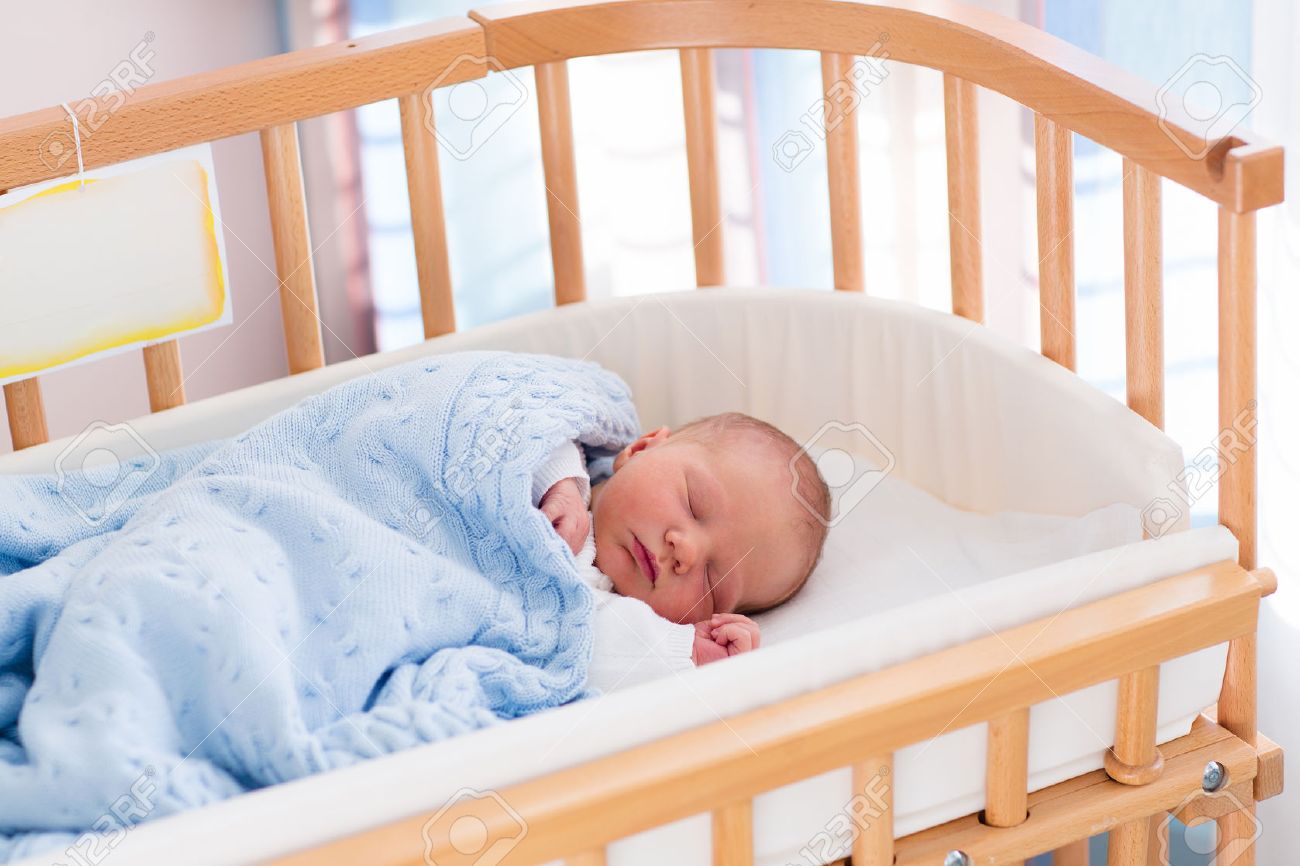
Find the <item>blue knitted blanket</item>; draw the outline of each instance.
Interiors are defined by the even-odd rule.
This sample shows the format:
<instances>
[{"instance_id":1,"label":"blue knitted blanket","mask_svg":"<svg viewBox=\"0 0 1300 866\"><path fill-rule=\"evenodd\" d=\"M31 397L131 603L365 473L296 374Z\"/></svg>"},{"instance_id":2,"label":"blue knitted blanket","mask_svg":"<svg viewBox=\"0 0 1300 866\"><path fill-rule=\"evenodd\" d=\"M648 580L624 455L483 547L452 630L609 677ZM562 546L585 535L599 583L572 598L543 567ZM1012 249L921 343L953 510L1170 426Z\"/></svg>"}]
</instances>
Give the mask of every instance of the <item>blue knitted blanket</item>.
<instances>
[{"instance_id":1,"label":"blue knitted blanket","mask_svg":"<svg viewBox=\"0 0 1300 866\"><path fill-rule=\"evenodd\" d=\"M113 487L95 475L0 477L0 861L73 842L85 830L112 835L139 822L556 706L582 696L591 649L591 599L564 544L530 502L531 473L562 440L578 440L594 450L615 450L636 436L637 420L626 387L616 376L589 363L506 353L469 353L431 357L342 384L279 414L232 440L136 459L125 469L149 475L127 495L87 506Z\"/></svg>"}]
</instances>

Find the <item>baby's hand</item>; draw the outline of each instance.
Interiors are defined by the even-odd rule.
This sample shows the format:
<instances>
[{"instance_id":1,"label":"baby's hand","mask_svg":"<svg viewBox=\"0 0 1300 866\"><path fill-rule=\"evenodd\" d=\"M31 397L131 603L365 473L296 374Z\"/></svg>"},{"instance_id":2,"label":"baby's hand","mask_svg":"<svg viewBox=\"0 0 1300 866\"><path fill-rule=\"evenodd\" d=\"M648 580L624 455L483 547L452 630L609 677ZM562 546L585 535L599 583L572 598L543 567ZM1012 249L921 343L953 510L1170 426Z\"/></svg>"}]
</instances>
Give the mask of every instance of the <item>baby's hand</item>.
<instances>
[{"instance_id":1,"label":"baby's hand","mask_svg":"<svg viewBox=\"0 0 1300 866\"><path fill-rule=\"evenodd\" d=\"M698 666L759 648L760 642L760 631L758 625L746 616L733 614L715 614L710 620L695 623L696 635L693 651L693 662Z\"/></svg>"},{"instance_id":2,"label":"baby's hand","mask_svg":"<svg viewBox=\"0 0 1300 866\"><path fill-rule=\"evenodd\" d=\"M564 478L552 485L542 498L538 507L550 520L553 527L560 536L569 546L575 555L581 551L586 540L590 526L590 516L575 478Z\"/></svg>"}]
</instances>

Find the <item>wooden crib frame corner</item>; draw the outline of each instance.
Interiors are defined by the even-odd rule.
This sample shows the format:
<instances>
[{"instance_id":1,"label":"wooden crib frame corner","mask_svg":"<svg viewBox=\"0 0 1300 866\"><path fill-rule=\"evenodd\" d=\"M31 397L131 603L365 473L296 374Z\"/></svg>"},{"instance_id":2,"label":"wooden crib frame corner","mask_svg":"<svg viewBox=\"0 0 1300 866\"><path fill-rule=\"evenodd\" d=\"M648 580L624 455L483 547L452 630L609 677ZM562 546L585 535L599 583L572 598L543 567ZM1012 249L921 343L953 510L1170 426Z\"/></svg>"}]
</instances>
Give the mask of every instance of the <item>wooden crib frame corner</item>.
<instances>
[{"instance_id":1,"label":"wooden crib frame corner","mask_svg":"<svg viewBox=\"0 0 1300 866\"><path fill-rule=\"evenodd\" d=\"M977 90L994 89L1034 111L1043 354L1073 370L1075 358L1072 135L1083 134L1124 157L1123 196L1127 403L1156 427L1165 417L1160 222L1162 177L1199 193L1219 205L1219 422L1224 431L1255 407L1256 391L1255 211L1283 200L1283 150L1238 130L1198 159L1195 132L1155 111L1151 86L1033 27L948 0L532 0L139 88L82 148L86 169L252 131L261 134L290 372L324 364L311 261L297 133L299 120L391 98L399 99L425 337L455 331L434 121L426 91L483 76L488 57L496 69L534 66L557 303L581 302L586 295L566 62L576 57L651 49L680 50L697 285L724 283L722 215L715 137L711 52L720 48L783 48L819 51L828 92L887 33L891 59L943 72L954 314L983 320ZM1256 568L1256 456L1252 447L1238 453L1220 477L1219 518L1240 542L1240 559L1189 572L1030 624L510 787L502 793L529 825L507 862L527 865L558 857L595 866L615 839L699 812L713 812L715 864L752 864L752 797L776 787L847 764L859 785L904 746L971 723L989 723L986 811L896 840L890 811L856 835L854 866L937 864L948 850L964 850L973 864L1008 864L1053 849L1061 866L1086 864L1086 837L1108 828L1113 866L1154 862L1154 829L1171 808L1186 817L1210 814L1196 797L1207 761L1225 767L1238 810L1212 815L1229 842L1254 822L1254 803L1280 792L1282 751L1256 728L1256 629L1259 600L1277 587L1271 571ZM1029 706L1112 678L1120 681L1116 739L1104 769L1029 794L1026 774ZM1156 747L1156 690L1161 662L1227 641L1230 648L1218 706L1184 737ZM835 287L865 290L855 130L826 117ZM279 864L450 864L468 861L448 843L426 852L419 814L281 858ZM0 120L0 190L71 174L75 166L49 167L40 157L40 143L68 122L58 107ZM35 377L3 386L15 449L48 439L39 381ZM144 350L152 410L161 411L184 401L179 354L173 341ZM477 814L493 834L511 832L490 814ZM476 815L474 801L454 805L455 815ZM1233 864L1253 866L1253 849L1239 853Z\"/></svg>"}]
</instances>

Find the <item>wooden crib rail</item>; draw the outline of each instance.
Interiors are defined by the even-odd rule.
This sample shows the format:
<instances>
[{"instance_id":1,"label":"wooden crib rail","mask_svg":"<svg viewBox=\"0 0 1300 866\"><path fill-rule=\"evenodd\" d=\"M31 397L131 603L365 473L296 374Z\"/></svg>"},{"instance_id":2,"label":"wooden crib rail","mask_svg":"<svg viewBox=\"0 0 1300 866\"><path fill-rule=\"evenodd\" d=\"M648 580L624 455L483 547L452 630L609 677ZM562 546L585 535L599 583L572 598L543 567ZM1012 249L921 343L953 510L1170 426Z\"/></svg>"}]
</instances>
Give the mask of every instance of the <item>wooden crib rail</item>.
<instances>
[{"instance_id":1,"label":"wooden crib rail","mask_svg":"<svg viewBox=\"0 0 1300 866\"><path fill-rule=\"evenodd\" d=\"M463 55L482 56L484 49L483 29L466 18L446 18L433 22L266 58L218 70L142 86L81 143L86 170L297 121L420 91L441 75L440 84L447 85L483 76L482 65L456 62ZM58 106L0 120L0 190L70 175L78 170L74 159L54 168L44 162L41 144L51 135L69 130L67 112Z\"/></svg>"},{"instance_id":2,"label":"wooden crib rail","mask_svg":"<svg viewBox=\"0 0 1300 866\"><path fill-rule=\"evenodd\" d=\"M1031 705L1253 632L1260 597L1269 587L1233 562L1221 562L925 657L504 789L498 793L528 825L508 860L525 865L592 851L614 840L697 813L715 811L768 790L845 765L856 765L869 774L880 770L866 762L946 731L1018 713ZM420 815L286 857L278 864L414 864L427 855L440 864L465 860L446 839L427 852L421 829L428 815ZM1157 796L1134 796L1127 817L1145 817L1189 794L1189 769L1162 776ZM456 803L443 816L448 824L471 814L486 823L490 839L519 836L514 820L471 799ZM1065 823L1042 835L1033 815L1020 827L1002 833L1031 833L1040 851L1088 834L1089 828ZM1253 751L1229 736L1224 757L1249 779L1253 774ZM875 846L877 861L887 864L893 847L892 828L888 837L879 829L861 847ZM722 823L739 821L738 810Z\"/></svg>"},{"instance_id":3,"label":"wooden crib rail","mask_svg":"<svg viewBox=\"0 0 1300 866\"><path fill-rule=\"evenodd\" d=\"M1216 724L1196 722L1191 733L1167 745L1170 757L1160 779L1146 786L1126 786L1110 779L1104 771L1096 771L1028 795L1029 820L1014 828L1000 828L981 823L975 815L961 818L899 840L895 866L931 866L943 863L947 851L965 851L974 866L1007 866L1049 850L1063 839L1113 825L1112 839L1120 828L1140 824L1144 831L1150 829L1149 815L1160 815L1180 805L1190 793L1200 788L1205 765L1212 760L1223 764L1232 779L1249 789L1259 770L1260 760L1254 749ZM1143 835L1137 859L1118 859L1130 855L1131 849L1111 854L1110 866L1156 866L1160 861L1148 858L1148 836ZM1084 857L1069 866L1086 866L1086 847ZM1078 851L1077 843L1066 847ZM1252 798L1242 790L1246 801Z\"/></svg>"},{"instance_id":4,"label":"wooden crib rail","mask_svg":"<svg viewBox=\"0 0 1300 866\"><path fill-rule=\"evenodd\" d=\"M1060 124L1235 211L1251 211L1282 201L1282 150L1244 131L1230 138L1204 160L1190 159L1183 148L1194 151L1203 144L1174 117L1161 119L1151 85L1035 27L957 2L908 0L878 3L819 0L528 0L474 10L469 15L485 27L488 52L505 67L519 67L580 57L657 48L751 47L798 49L861 56L886 34L889 60L931 67L1001 93Z\"/></svg>"}]
</instances>

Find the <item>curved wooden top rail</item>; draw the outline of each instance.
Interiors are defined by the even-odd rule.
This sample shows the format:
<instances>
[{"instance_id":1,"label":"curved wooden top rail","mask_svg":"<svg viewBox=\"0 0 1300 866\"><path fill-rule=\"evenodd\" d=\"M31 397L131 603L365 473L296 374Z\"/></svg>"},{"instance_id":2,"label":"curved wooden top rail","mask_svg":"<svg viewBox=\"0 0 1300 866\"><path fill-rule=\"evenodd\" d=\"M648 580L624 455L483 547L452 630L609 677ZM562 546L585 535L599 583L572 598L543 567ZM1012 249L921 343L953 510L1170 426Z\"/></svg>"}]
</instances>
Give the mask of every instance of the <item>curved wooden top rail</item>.
<instances>
[{"instance_id":1,"label":"curved wooden top rail","mask_svg":"<svg viewBox=\"0 0 1300 866\"><path fill-rule=\"evenodd\" d=\"M890 60L930 66L1001 93L1149 169L1240 213L1282 201L1283 150L1242 131L1225 139L1206 159L1191 159L1173 138L1195 153L1204 145L1185 122L1180 99L1176 117L1161 118L1154 86L1029 25L948 0L896 0L872 3L855 0L547 0L498 6L423 25L270 58L139 88L114 110L108 97L97 108L103 122L87 133L88 109L72 102L81 119L85 166L91 168L239 134L483 76L486 56L507 67L643 49L697 47L769 47L862 55L883 39ZM0 190L73 174L76 160L46 164L41 146L50 136L68 132L69 120L60 106L0 120Z\"/></svg>"},{"instance_id":2,"label":"curved wooden top rail","mask_svg":"<svg viewBox=\"0 0 1300 866\"><path fill-rule=\"evenodd\" d=\"M800 49L862 55L882 40L889 59L938 69L999 92L1151 170L1238 212L1249 211L1281 202L1283 150L1243 131L1228 137L1203 160L1191 159L1171 136L1178 136L1192 153L1203 149L1202 139L1185 128L1187 118L1179 98L1163 124L1157 103L1157 87L1030 25L950 0L894 0L885 3L854 0L529 0L472 11L469 15L486 28L488 52L504 66L515 67L576 57L646 49L694 47L750 47Z\"/></svg>"}]
</instances>

